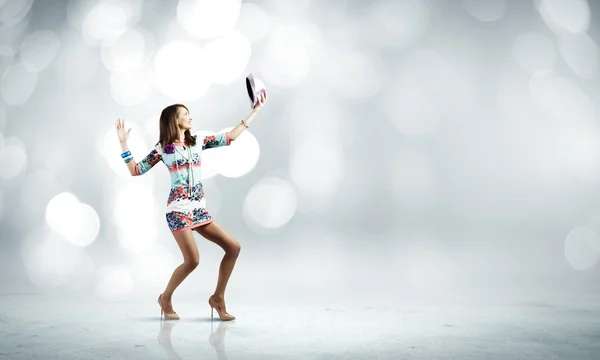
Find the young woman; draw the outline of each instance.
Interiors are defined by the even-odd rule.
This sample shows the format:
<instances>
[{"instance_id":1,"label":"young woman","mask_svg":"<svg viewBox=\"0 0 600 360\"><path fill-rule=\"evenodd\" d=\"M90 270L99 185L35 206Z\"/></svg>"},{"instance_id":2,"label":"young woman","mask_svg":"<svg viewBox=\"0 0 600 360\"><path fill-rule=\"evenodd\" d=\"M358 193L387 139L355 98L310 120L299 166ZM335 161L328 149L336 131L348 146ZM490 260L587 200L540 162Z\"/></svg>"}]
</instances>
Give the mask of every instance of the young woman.
<instances>
[{"instance_id":1,"label":"young woman","mask_svg":"<svg viewBox=\"0 0 600 360\"><path fill-rule=\"evenodd\" d=\"M168 319L179 319L179 315L172 308L172 297L175 290L182 282L199 264L199 252L193 236L193 231L222 247L225 253L220 265L217 284L214 294L210 296L208 302L211 308L211 318L215 309L222 320L232 320L236 318L227 312L224 297L226 287L240 251L240 243L218 224L207 211L201 179L201 151L228 145L233 141L246 129L268 99L266 93L261 95L249 116L229 132L197 139L197 135L191 136L192 118L186 105L177 104L166 107L161 113L159 142L144 159L137 164L128 148L127 142L131 129L127 130L123 119L118 119L115 124L122 151L122 156L132 176L138 176L144 174L160 161L164 163L170 172L171 180L171 188L167 203L166 217L167 223L183 255L183 263L175 269L163 293L159 295L158 302L161 309L161 315Z\"/></svg>"}]
</instances>

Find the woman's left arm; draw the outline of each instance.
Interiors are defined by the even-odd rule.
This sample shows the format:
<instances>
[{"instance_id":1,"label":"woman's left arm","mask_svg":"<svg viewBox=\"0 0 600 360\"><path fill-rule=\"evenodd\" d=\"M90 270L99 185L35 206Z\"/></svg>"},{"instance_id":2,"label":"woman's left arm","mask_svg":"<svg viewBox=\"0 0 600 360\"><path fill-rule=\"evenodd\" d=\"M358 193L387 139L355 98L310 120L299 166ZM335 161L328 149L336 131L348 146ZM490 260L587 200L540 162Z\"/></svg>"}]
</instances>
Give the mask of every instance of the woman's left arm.
<instances>
[{"instance_id":1,"label":"woman's left arm","mask_svg":"<svg viewBox=\"0 0 600 360\"><path fill-rule=\"evenodd\" d=\"M247 128L254 118L262 108L266 102L268 98L267 94L259 94L259 100L248 117L235 127L229 132L229 141L233 141Z\"/></svg>"}]
</instances>

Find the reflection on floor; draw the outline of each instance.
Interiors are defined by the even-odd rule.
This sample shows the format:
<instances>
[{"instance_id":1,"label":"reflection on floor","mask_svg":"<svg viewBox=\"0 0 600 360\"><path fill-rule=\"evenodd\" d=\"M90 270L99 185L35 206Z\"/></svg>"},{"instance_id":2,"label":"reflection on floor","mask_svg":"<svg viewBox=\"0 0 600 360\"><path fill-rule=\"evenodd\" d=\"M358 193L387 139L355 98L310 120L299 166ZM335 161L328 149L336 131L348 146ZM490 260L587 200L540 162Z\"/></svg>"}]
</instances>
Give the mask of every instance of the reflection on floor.
<instances>
[{"instance_id":1,"label":"reflection on floor","mask_svg":"<svg viewBox=\"0 0 600 360\"><path fill-rule=\"evenodd\" d=\"M209 307L202 301L179 300L174 305L182 320L162 320L154 296L120 303L105 303L98 300L68 300L40 295L0 295L0 359L152 359L375 359L435 359L439 358L482 359L597 359L600 352L600 300L593 297L571 301L535 300L511 303L459 303L431 304L376 300L369 302L357 301L296 304L230 301L227 309L238 318L234 321L222 322L217 318L211 320Z\"/></svg>"},{"instance_id":2,"label":"reflection on floor","mask_svg":"<svg viewBox=\"0 0 600 360\"><path fill-rule=\"evenodd\" d=\"M208 338L209 343L211 344L215 351L217 356L217 359L222 360L228 359L225 344L226 329L230 326L234 324L234 321L220 321L211 321L211 332ZM161 327L158 336L158 342L163 349L164 349L169 360L182 359L177 352L172 343L172 330L180 320L161 320ZM218 324L215 332L214 328L216 322Z\"/></svg>"}]
</instances>

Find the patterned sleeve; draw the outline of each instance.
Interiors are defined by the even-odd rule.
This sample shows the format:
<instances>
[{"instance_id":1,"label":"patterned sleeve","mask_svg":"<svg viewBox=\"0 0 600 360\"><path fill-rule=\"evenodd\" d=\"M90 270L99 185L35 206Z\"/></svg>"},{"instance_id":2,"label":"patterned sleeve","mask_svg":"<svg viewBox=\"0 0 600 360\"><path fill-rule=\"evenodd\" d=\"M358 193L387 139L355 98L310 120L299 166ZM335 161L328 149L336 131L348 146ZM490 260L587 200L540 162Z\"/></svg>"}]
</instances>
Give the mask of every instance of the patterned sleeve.
<instances>
[{"instance_id":1,"label":"patterned sleeve","mask_svg":"<svg viewBox=\"0 0 600 360\"><path fill-rule=\"evenodd\" d=\"M135 167L136 175L142 175L147 172L162 159L162 152L159 144L158 146L153 149L144 159L137 163Z\"/></svg>"},{"instance_id":2,"label":"patterned sleeve","mask_svg":"<svg viewBox=\"0 0 600 360\"><path fill-rule=\"evenodd\" d=\"M202 149L203 150L214 148L217 148L222 146L226 146L230 145L231 140L230 142L229 132L225 132L225 133L216 134L216 135L205 136L203 140Z\"/></svg>"}]
</instances>

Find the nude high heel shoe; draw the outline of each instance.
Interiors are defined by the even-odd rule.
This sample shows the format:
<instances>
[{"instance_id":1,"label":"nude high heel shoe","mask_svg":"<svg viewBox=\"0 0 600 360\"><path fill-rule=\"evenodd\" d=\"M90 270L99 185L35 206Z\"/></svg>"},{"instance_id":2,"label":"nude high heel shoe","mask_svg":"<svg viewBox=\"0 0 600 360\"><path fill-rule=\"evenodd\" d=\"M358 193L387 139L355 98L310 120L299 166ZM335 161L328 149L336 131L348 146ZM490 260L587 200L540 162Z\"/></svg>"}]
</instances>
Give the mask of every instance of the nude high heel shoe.
<instances>
[{"instance_id":1,"label":"nude high heel shoe","mask_svg":"<svg viewBox=\"0 0 600 360\"><path fill-rule=\"evenodd\" d=\"M179 315L175 312L174 312L170 314L165 312L161 300L162 294L160 294L158 298L158 303L161 309L161 317L163 317L167 320L178 320L180 319Z\"/></svg>"},{"instance_id":2,"label":"nude high heel shoe","mask_svg":"<svg viewBox=\"0 0 600 360\"><path fill-rule=\"evenodd\" d=\"M215 301L212 295L209 298L208 302L211 308L211 320L213 317L213 310L215 310L216 309L221 320L226 321L230 321L235 319L235 316L229 314L221 307L219 303Z\"/></svg>"}]
</instances>

